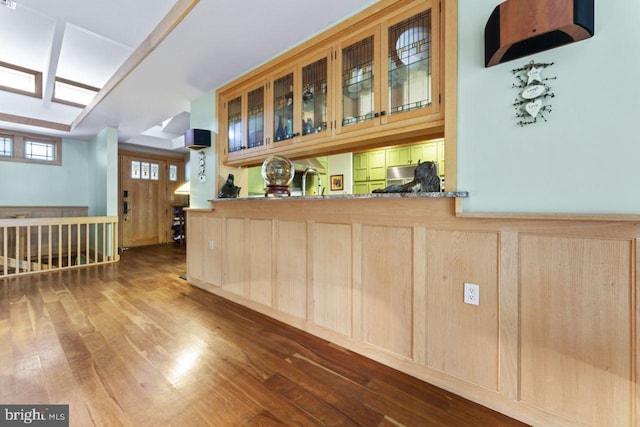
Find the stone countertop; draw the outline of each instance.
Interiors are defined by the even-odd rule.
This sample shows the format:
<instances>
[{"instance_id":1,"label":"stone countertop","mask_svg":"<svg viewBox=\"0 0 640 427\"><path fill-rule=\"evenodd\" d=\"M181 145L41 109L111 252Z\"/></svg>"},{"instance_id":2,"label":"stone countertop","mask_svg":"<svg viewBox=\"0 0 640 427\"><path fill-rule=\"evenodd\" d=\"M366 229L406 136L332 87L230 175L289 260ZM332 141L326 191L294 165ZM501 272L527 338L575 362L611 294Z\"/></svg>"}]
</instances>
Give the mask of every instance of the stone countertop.
<instances>
[{"instance_id":1,"label":"stone countertop","mask_svg":"<svg viewBox=\"0 0 640 427\"><path fill-rule=\"evenodd\" d=\"M221 202L247 201L272 200L287 200L294 201L299 200L303 201L320 200L342 200L365 199L387 199L410 198L464 198L468 197L468 192L420 192L412 193L381 193L359 194L340 194L320 196L316 195L308 196L280 196L235 198L221 198L209 200L210 203Z\"/></svg>"}]
</instances>

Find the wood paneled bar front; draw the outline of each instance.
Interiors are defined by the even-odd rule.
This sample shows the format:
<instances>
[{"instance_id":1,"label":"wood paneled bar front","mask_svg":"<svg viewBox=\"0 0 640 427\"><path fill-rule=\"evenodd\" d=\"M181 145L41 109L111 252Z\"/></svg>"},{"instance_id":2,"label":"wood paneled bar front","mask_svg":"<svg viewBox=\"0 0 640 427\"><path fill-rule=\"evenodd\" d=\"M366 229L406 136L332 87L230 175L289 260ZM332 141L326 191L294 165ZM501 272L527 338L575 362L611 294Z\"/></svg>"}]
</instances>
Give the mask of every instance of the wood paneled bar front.
<instances>
[{"instance_id":1,"label":"wood paneled bar front","mask_svg":"<svg viewBox=\"0 0 640 427\"><path fill-rule=\"evenodd\" d=\"M190 283L443 388L533 425L579 425L638 426L638 324L637 275L640 220L625 221L565 219L470 218L455 216L455 198L318 198L216 200L213 210L188 210L187 269ZM479 306L463 303L464 283L479 284Z\"/></svg>"}]
</instances>

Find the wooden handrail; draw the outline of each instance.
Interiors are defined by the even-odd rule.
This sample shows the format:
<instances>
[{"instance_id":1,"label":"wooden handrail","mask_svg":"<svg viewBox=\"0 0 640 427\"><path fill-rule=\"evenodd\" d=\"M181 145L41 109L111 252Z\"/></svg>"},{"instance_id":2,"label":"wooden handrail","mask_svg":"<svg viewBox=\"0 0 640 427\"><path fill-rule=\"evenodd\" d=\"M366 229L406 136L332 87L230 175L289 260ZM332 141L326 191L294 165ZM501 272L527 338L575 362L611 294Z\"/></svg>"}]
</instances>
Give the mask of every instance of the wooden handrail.
<instances>
[{"instance_id":1,"label":"wooden handrail","mask_svg":"<svg viewBox=\"0 0 640 427\"><path fill-rule=\"evenodd\" d=\"M0 219L0 278L39 272L81 267L118 261L118 217L102 216L94 217L30 218Z\"/></svg>"}]
</instances>

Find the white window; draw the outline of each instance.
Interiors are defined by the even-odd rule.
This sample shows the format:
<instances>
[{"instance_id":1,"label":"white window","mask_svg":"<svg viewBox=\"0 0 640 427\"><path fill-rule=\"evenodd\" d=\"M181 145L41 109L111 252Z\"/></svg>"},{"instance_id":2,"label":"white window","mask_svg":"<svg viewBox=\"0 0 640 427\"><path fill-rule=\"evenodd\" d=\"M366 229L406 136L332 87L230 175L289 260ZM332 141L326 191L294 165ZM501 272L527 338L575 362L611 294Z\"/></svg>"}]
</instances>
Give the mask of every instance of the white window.
<instances>
[{"instance_id":1,"label":"white window","mask_svg":"<svg viewBox=\"0 0 640 427\"><path fill-rule=\"evenodd\" d=\"M34 96L40 98L42 97L42 73L32 70L6 63L0 61L0 89L26 95Z\"/></svg>"},{"instance_id":2,"label":"white window","mask_svg":"<svg viewBox=\"0 0 640 427\"><path fill-rule=\"evenodd\" d=\"M56 78L54 86L53 101L79 107L85 107L91 102L99 91L98 88L93 87L61 78Z\"/></svg>"},{"instance_id":3,"label":"white window","mask_svg":"<svg viewBox=\"0 0 640 427\"><path fill-rule=\"evenodd\" d=\"M0 129L0 161L12 161L34 163L56 165L62 165L62 140L58 138L30 135Z\"/></svg>"},{"instance_id":4,"label":"white window","mask_svg":"<svg viewBox=\"0 0 640 427\"><path fill-rule=\"evenodd\" d=\"M51 162L55 161L56 145L52 143L42 142L29 140L25 140L25 149L24 153L26 159L39 160L44 161Z\"/></svg>"},{"instance_id":5,"label":"white window","mask_svg":"<svg viewBox=\"0 0 640 427\"><path fill-rule=\"evenodd\" d=\"M13 157L13 138L9 137L0 136L0 157Z\"/></svg>"}]
</instances>

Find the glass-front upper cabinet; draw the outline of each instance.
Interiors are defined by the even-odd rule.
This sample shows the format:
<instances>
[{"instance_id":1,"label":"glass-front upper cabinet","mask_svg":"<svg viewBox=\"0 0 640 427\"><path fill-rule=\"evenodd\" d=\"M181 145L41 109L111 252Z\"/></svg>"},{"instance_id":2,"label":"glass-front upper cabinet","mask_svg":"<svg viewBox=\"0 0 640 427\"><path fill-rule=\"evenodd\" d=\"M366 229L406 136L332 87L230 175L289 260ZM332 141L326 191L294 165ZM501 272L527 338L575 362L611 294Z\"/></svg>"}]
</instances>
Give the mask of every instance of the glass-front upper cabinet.
<instances>
[{"instance_id":1,"label":"glass-front upper cabinet","mask_svg":"<svg viewBox=\"0 0 640 427\"><path fill-rule=\"evenodd\" d=\"M329 67L331 50L327 51L301 62L300 72L301 78L301 94L299 98L301 101L301 122L300 120L302 140L305 140L325 136L330 132L331 106L331 90L330 86L331 78L331 68Z\"/></svg>"},{"instance_id":2,"label":"glass-front upper cabinet","mask_svg":"<svg viewBox=\"0 0 640 427\"><path fill-rule=\"evenodd\" d=\"M294 109L295 105L294 92L294 72L289 72L281 76L274 78L272 82L272 103L273 119L272 123L273 127L273 144L281 144L285 141L291 140L297 135L294 131Z\"/></svg>"},{"instance_id":3,"label":"glass-front upper cabinet","mask_svg":"<svg viewBox=\"0 0 640 427\"><path fill-rule=\"evenodd\" d=\"M256 88L248 91L247 96L247 148L250 149L258 147L263 147L265 144L265 89L264 85L261 85Z\"/></svg>"},{"instance_id":4,"label":"glass-front upper cabinet","mask_svg":"<svg viewBox=\"0 0 640 427\"><path fill-rule=\"evenodd\" d=\"M227 135L227 139L228 153L234 153L244 149L245 147L243 135L242 116L242 97L240 95L231 99L226 103L227 115L227 125L226 129Z\"/></svg>"},{"instance_id":5,"label":"glass-front upper cabinet","mask_svg":"<svg viewBox=\"0 0 640 427\"><path fill-rule=\"evenodd\" d=\"M410 117L422 116L439 111L438 63L437 59L439 55L439 38L438 17L432 15L437 12L428 3L427 7L423 6L409 10L395 17L387 23L387 27L383 34L386 48L386 58L383 58L382 69L387 87L383 95L381 116L384 123L400 119L404 120Z\"/></svg>"},{"instance_id":6,"label":"glass-front upper cabinet","mask_svg":"<svg viewBox=\"0 0 640 427\"><path fill-rule=\"evenodd\" d=\"M435 16L431 1L426 1L417 6L409 7L367 31L339 43L337 61L340 75L338 79L340 83L336 129L336 133L340 133L416 117L420 117L426 120L426 116L439 111L438 67L439 17Z\"/></svg>"},{"instance_id":7,"label":"glass-front upper cabinet","mask_svg":"<svg viewBox=\"0 0 640 427\"><path fill-rule=\"evenodd\" d=\"M378 48L379 30L377 26L367 31L345 41L340 44L337 55L339 74L339 92L337 126L337 131L353 130L372 125L374 120L378 115L380 101L378 84L379 68Z\"/></svg>"},{"instance_id":8,"label":"glass-front upper cabinet","mask_svg":"<svg viewBox=\"0 0 640 427\"><path fill-rule=\"evenodd\" d=\"M266 122L265 118L266 94L266 85L264 80L227 95L223 99L223 103L219 106L224 110L223 117L226 123L220 125L222 141L226 140L226 153L232 157L244 156L247 152L266 148Z\"/></svg>"}]
</instances>

